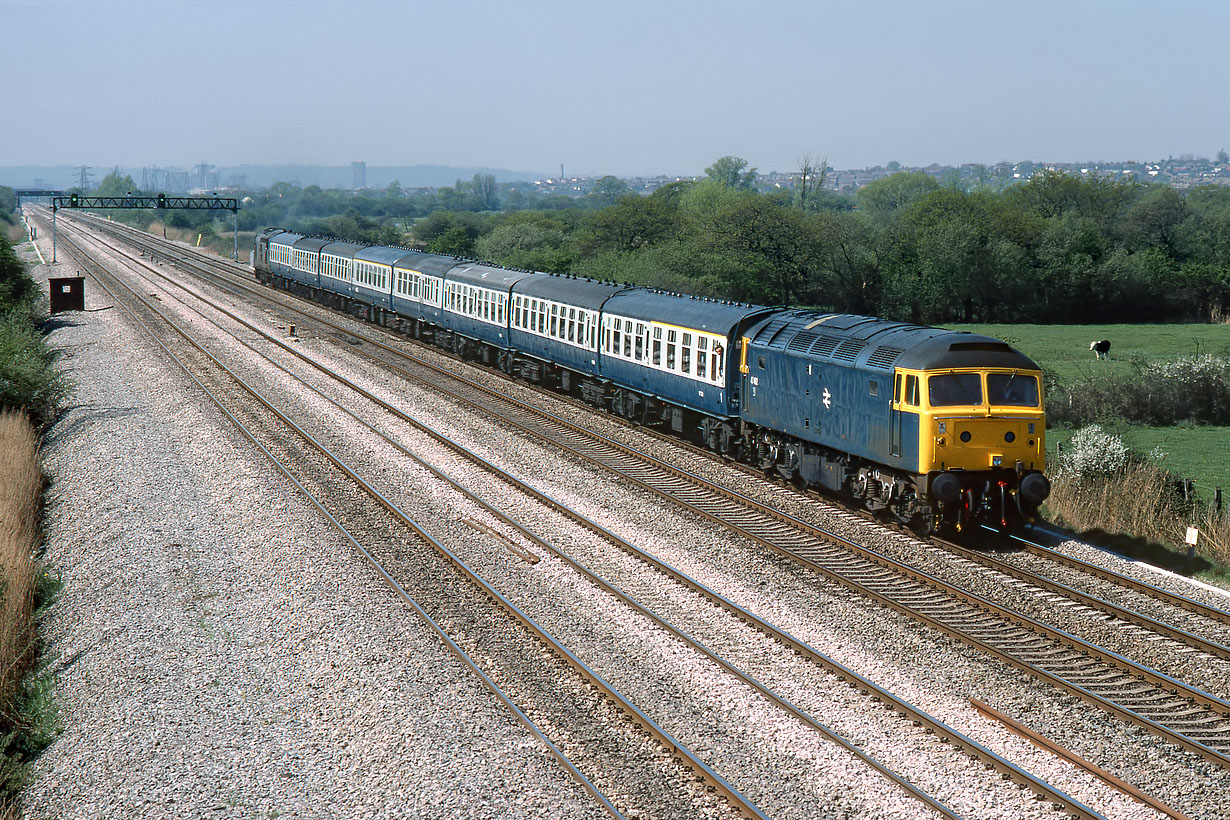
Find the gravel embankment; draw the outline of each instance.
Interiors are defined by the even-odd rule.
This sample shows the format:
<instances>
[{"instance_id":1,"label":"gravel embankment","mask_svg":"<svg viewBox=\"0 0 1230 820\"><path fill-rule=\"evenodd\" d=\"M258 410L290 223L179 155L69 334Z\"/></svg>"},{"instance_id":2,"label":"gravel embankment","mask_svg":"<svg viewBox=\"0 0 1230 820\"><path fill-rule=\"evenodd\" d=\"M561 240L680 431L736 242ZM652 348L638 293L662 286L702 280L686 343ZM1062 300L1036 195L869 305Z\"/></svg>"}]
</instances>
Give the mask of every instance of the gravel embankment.
<instances>
[{"instance_id":1,"label":"gravel embankment","mask_svg":"<svg viewBox=\"0 0 1230 820\"><path fill-rule=\"evenodd\" d=\"M1104 789L974 713L966 699L975 696L1026 722L1195 817L1221 817L1220 797L1230 783L1226 773L1046 686L1002 668L971 650L825 589L810 574L766 556L717 529L674 512L637 491L604 484L601 493L592 492L604 479L593 471L513 437L493 424L459 415L443 402L399 384L388 384L361 372L352 374L376 392L396 401L456 438L479 443L485 455L632 540L805 639L908 700L926 705L929 711L1027 769L1114 817L1147 816L1152 813L1122 798L1109 798ZM850 514L769 489L784 505L806 508L806 516L892 551L911 539L867 525ZM728 484L759 484L714 464L708 469L726 472ZM315 341L306 338L303 345L316 349ZM661 446L642 441L641 447Z\"/></svg>"},{"instance_id":2,"label":"gravel embankment","mask_svg":"<svg viewBox=\"0 0 1230 820\"><path fill-rule=\"evenodd\" d=\"M65 353L62 365L77 385L72 405L49 433L44 449L51 480L47 559L65 587L44 623L48 663L55 672L64 733L37 763L24 808L29 817L605 817L515 720L391 593L377 576L234 430L185 377L171 370L151 344L88 282L86 313L59 316L51 341ZM37 278L75 273L69 264L35 269Z\"/></svg>"},{"instance_id":3,"label":"gravel embankment","mask_svg":"<svg viewBox=\"0 0 1230 820\"><path fill-rule=\"evenodd\" d=\"M552 763L533 748L526 751L527 737L484 701L491 700L413 623L388 640L369 625L409 621L374 579L297 499L283 496L272 504L260 499L260 486L277 481L269 468L245 455L247 449L211 409L202 409L197 397L158 367L144 365L138 360L149 353L129 341L105 340L121 374L108 372L105 384L94 386L101 398L95 408L121 408L130 415L121 434L109 419L80 418L78 407L56 432L65 442L53 440L54 458L69 461L75 453L97 445L83 436L111 437L106 451L114 461L82 486L97 487L94 481L116 482L139 469L138 461L152 462L166 473L130 490L115 487L116 501L100 506L111 515L96 530L133 543L108 553L122 556L99 561L92 539L70 532L68 553L79 553L105 566L119 565L80 592L84 599L106 582L121 587L134 604L120 603L101 616L101 626L86 618L72 629L94 629L73 645L80 647L107 637L107 629L118 623L120 644L131 654L145 641L158 662L137 661L132 667L152 666L158 672L149 687L162 694L188 690L181 698L218 711L237 707L242 717L215 725L209 712L200 726L191 725L190 705L177 711L176 735L169 735L168 721L153 722L153 729L137 730L135 738L147 737L161 727L164 738L182 738L178 759L191 759L186 738L227 737L227 727L252 725L254 735L240 744L222 743L220 751L191 769L210 773L173 779L192 784L240 770L247 756L258 756L257 770L263 772L280 751L323 747L337 754L322 753L315 800L282 808L249 799L246 810L333 814L392 813L485 816L519 816L533 812L533 805L551 806L545 816L579 816L568 803L552 804L550 794L572 800L581 812L595 813ZM332 340L306 337L299 344L353 370L352 376L368 382L369 388L484 450L487 456L617 531L868 676L908 700L926 704L932 712L1038 775L1117 818L1152 816L1125 800L1115 796L972 713L965 698L974 695L1046 731L1147 789L1175 802L1195 817L1216 817L1215 795L1227 786L1227 777L1140 732L1123 729L1121 725L1015 673L1001 669L970 651L820 584L814 576L731 537L722 530L679 513L641 493L615 484L595 471L507 433L499 427L457 411L435 397L373 372L369 365L355 365ZM814 779L811 796L825 796L838 817L879 816L888 807L863 803L839 782L852 775L797 729L765 713L763 707L734 692L713 689L708 671L698 670L696 661L651 630L627 628L628 616L548 559L532 570L511 561L491 561L493 552L469 557L508 585L538 617L576 638L604 674L629 690L639 690L657 710L669 714L676 707L665 699L677 698L681 709L707 708L733 734L745 725L757 765L766 773L783 764L800 780ZM366 701L362 695L370 665L396 677L426 653L434 653L435 661L422 661L423 666L467 692L477 702L467 730L455 731L471 701L444 707L454 710L435 724L432 737L412 720L414 711L425 711L421 701L403 699L396 688L376 691ZM384 769L392 767L399 771L389 782L418 782L423 790L440 787L456 769L432 768L428 761L437 742L464 746L471 762L480 757L488 768L477 778L452 779L467 784L480 811L441 802L425 807L410 806L394 797L378 800L368 797L374 789L356 770L366 767L368 777L384 780ZM798 701L817 711L825 709L814 676L791 657L765 657L765 667L756 671ZM422 743L410 749L382 747L383 758L371 749L372 739L355 740L354 722L366 719L381 736L388 733L389 723L359 716L358 709L378 707L395 712L390 720L405 727L396 737ZM582 539L540 511L525 509L523 514L562 546L580 548L596 561L610 566L628 562L581 543ZM495 749L504 749L509 737L522 745L516 754L504 751L514 770L500 773L482 757L491 750L474 748L488 735L473 732L473 725L492 721L504 727L505 740L491 739ZM863 722L858 715L833 712L832 719L872 748L887 749L899 742L882 732L883 718ZM993 798L988 794L967 794L962 801L969 816L1024 817L1024 807ZM290 694L297 684L327 671L342 681L350 681L359 692L326 686L318 701ZM846 514L800 500L808 515L868 537L865 527ZM642 595L659 598L661 606L692 606L666 584L642 579ZM655 682L642 673L656 667L662 679L693 680L692 688L654 691ZM773 795L772 783L763 783L768 803L783 816L793 816L789 795ZM152 695L145 710L129 704L130 693L119 698L135 719L166 709ZM676 726L684 740L703 749L709 736L703 727ZM729 627L730 640L770 656L773 651L753 635L736 639L737 628ZM115 313L86 314L81 325L57 331L62 334L84 333L101 316L116 324ZM256 626L244 626L245 618L219 609L231 604L256 610ZM359 793L358 811L326 803L339 794ZM756 483L712 463L703 469L724 473L727 481L748 486ZM882 532L869 536L887 548L901 549L900 536ZM158 452L176 456L136 455L135 448L146 440L158 440ZM83 501L76 509L71 488L59 503L80 516L91 506ZM214 806L240 809L239 799L214 791ZM151 583L152 566L163 566L179 575ZM272 604L249 592L262 589L284 589ZM186 677L223 690L219 694L181 685ZM202 651L187 654L178 642L181 635L191 636ZM451 459L418 440L415 448L445 462ZM93 649L63 672L66 680L94 654ZM610 624L609 632L590 635L594 619ZM391 489L404 493L418 484L392 480ZM527 756L536 762L540 775L521 771ZM522 777L537 790L528 802L520 785ZM287 584L281 565L304 576ZM318 719L303 721L301 709L311 707ZM337 637L327 630L337 620L345 624ZM620 427L618 438L636 438L638 434ZM62 651L56 645L52 656L69 657L76 649ZM96 336L68 343L87 345L101 340ZM112 672L107 681L113 686L126 680ZM229 511L230 526L217 511L220 504ZM163 804L166 814L191 814L193 810L172 810ZM237 668L255 677L237 682ZM294 794L304 791L303 783L287 787ZM451 470L464 477L469 470L453 466ZM181 653L193 656L193 664L184 664ZM245 778L265 783L258 772ZM924 743L914 753L929 756ZM151 621L155 624L147 633L138 631ZM271 703L272 716L263 711L263 703ZM354 757L364 750L369 753L357 763ZM309 608L315 617L306 617L299 610ZM155 521L165 531L154 535ZM165 543L190 545L169 549ZM663 445L641 442L646 449ZM273 657L266 667L262 653ZM119 336L122 328L115 327L110 335ZM218 666L230 676L219 678ZM368 656L366 646L379 645ZM290 644L289 651L275 637ZM782 505L796 504L786 497Z\"/></svg>"}]
</instances>

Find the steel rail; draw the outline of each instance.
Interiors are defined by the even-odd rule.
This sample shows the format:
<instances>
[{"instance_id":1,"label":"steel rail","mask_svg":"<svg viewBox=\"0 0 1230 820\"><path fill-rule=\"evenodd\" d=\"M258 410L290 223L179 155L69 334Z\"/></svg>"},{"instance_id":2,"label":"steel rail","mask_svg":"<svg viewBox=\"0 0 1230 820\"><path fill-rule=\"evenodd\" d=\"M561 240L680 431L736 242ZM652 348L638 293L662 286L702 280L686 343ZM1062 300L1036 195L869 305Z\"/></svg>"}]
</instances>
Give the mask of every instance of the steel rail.
<instances>
[{"instance_id":1,"label":"steel rail","mask_svg":"<svg viewBox=\"0 0 1230 820\"><path fill-rule=\"evenodd\" d=\"M1047 546L1032 541L1019 535L1008 533L1009 538L1024 545L1028 552L1067 566L1114 581L1133 590L1149 595L1172 605L1223 624L1230 625L1230 611L1205 604L1141 580L1066 554Z\"/></svg>"},{"instance_id":2,"label":"steel rail","mask_svg":"<svg viewBox=\"0 0 1230 820\"><path fill-rule=\"evenodd\" d=\"M1139 802L1175 820L1192 820L1186 814L1174 809L1160 800L1144 792L1073 752L1038 733L1021 723L978 700L971 698L970 702L975 710L1001 723L1014 733L1027 739L1032 743L1096 777L1112 787Z\"/></svg>"},{"instance_id":3,"label":"steel rail","mask_svg":"<svg viewBox=\"0 0 1230 820\"><path fill-rule=\"evenodd\" d=\"M888 709L898 712L955 746L1076 817L1097 818L1102 815L1016 766L986 747L775 626L665 562L639 548L564 503L528 485L426 423L412 417L286 343L164 274L152 272L206 303L241 326L253 332L401 420L414 426L501 480L615 544L619 548L688 587L767 636L778 641L838 678L850 681ZM862 750L662 618L552 544L498 510L334 400L275 362L275 366L329 403L348 414L395 449L543 549L561 559L602 588L701 653L789 713L866 762L929 807L950 818L957 815ZM240 344L263 356L250 343L235 336ZM488 529L488 533L507 541L500 533ZM470 525L482 529L484 525L474 522Z\"/></svg>"},{"instance_id":4,"label":"steel rail","mask_svg":"<svg viewBox=\"0 0 1230 820\"><path fill-rule=\"evenodd\" d=\"M503 524L519 532L532 543L563 561L585 578L702 655L786 713L816 731L870 767L918 801L944 817L960 820L961 816L849 740L709 648L524 525L516 521L440 470L277 362L269 361L275 368L351 418L394 449ZM490 472L495 473L534 498L593 531L606 533L601 527L573 509L524 484L463 445L409 415L307 355L196 292L158 272L151 272L204 302L234 322L291 355L404 422L409 423ZM997 768L1059 806L1072 810L1075 816L1092 820L1103 817L1069 796L1058 791L937 720L875 687L875 692L945 736L963 738L970 749L977 749L985 762L996 762ZM213 323L254 354L268 359L249 342ZM503 535L477 522L467 521L471 526L506 541ZM619 542L641 556L647 555L620 538ZM734 605L711 590L708 596ZM792 638L785 642L793 647L805 645ZM841 672L848 677L857 674L842 667Z\"/></svg>"},{"instance_id":5,"label":"steel rail","mask_svg":"<svg viewBox=\"0 0 1230 820\"><path fill-rule=\"evenodd\" d=\"M225 405L158 336L154 331L111 290L92 269L91 276L201 389L247 439L257 447L367 560L399 597L413 609L461 662L480 678L483 683L544 746L569 774L614 818L624 820L624 816L572 761L447 633L388 571L324 506L290 471ZM129 288L129 292L149 310L158 315L187 342L208 358L258 402L324 455L421 538L448 558L482 588L550 646L558 651L593 684L623 708L648 721L645 725L651 732L656 725L607 685L605 681L520 611L436 539L393 505L250 385L227 367L155 306ZM696 764L714 786L728 798L733 806L747 815L762 820L769 820L693 757L687 749L670 741L667 734L661 738L672 752ZM76 246L83 255L79 260L88 269L91 263L83 248ZM122 285L121 279L106 273Z\"/></svg>"},{"instance_id":6,"label":"steel rail","mask_svg":"<svg viewBox=\"0 0 1230 820\"><path fill-rule=\"evenodd\" d=\"M853 551L864 559L911 579L925 588L933 588L975 607L990 610L1000 617L1064 645L1072 645L1110 665L1128 669L1165 691L1182 691L1184 697L1204 705L1225 718L1230 716L1230 705L1224 701L1045 624L1006 609L828 531L771 508L757 500L719 486L650 455L587 430L582 434L649 464L670 475L685 478L695 486L766 515L797 530ZM1230 767L1230 757L1221 752L1062 677L1049 672L966 632L925 614L915 606L903 604L821 564L790 547L756 533L722 515L716 515L677 495L570 448L574 453L613 470L647 490L672 499L707 518L742 533L758 543L810 565L837 582L913 618L918 619L1045 680L1163 736L1226 767ZM508 403L574 431L584 429L464 377L415 359L418 364L440 372L501 402ZM409 355L364 334L353 334L375 346L412 359ZM568 446L507 418L507 422L558 445ZM350 332L326 320L321 323Z\"/></svg>"},{"instance_id":7,"label":"steel rail","mask_svg":"<svg viewBox=\"0 0 1230 820\"><path fill-rule=\"evenodd\" d=\"M1224 624L1230 624L1230 611L1219 609L1075 557L1064 554L1013 533L999 533L1025 545L1029 551L1070 567L1113 582ZM124 236L130 241L151 246L162 243L176 251L196 257L197 263L216 267L232 275L236 273L230 260L216 258L192 248L183 248L126 225L96 219L99 227ZM1223 658L1229 648L1126 609L1116 606L1115 616L1161 632L1174 639ZM612 420L636 427L640 432L709 457L715 454L692 444L631 423L616 415L611 415ZM1040 586L1055 584L1050 589L1058 594L1068 594L1064 589L1070 589L1029 571L1014 568L1013 573L1025 573L1029 576L1013 575L1020 580ZM982 554L945 539L932 539L931 543L946 549L957 547L966 558L988 565ZM1109 612L1106 601L1089 596L1083 603ZM761 471L725 459L729 465L751 474L762 475ZM589 406L558 394L552 395L581 407ZM185 257L179 257L180 261L189 262Z\"/></svg>"},{"instance_id":8,"label":"steel rail","mask_svg":"<svg viewBox=\"0 0 1230 820\"><path fill-rule=\"evenodd\" d=\"M933 538L932 541L948 552L1017 580L1065 597L1091 608L1100 610L1117 618L1146 628L1215 657L1230 659L1230 647L1210 640L1201 636L1072 587L1025 569L1019 568L990 554L982 553L943 538Z\"/></svg>"}]
</instances>

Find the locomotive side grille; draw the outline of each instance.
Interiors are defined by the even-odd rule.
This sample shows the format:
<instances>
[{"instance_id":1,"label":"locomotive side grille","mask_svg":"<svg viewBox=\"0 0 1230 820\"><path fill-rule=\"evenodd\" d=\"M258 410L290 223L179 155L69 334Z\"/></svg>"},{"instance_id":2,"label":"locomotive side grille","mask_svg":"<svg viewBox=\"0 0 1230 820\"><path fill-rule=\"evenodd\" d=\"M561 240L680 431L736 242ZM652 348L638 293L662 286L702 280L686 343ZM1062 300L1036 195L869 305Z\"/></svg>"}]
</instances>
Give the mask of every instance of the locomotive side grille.
<instances>
[{"instance_id":1,"label":"locomotive side grille","mask_svg":"<svg viewBox=\"0 0 1230 820\"><path fill-rule=\"evenodd\" d=\"M841 342L841 338L822 334L812 346L811 353L820 356L830 356Z\"/></svg>"},{"instance_id":2,"label":"locomotive side grille","mask_svg":"<svg viewBox=\"0 0 1230 820\"><path fill-rule=\"evenodd\" d=\"M847 339L841 343L833 354L833 358L848 362L853 362L861 351L867 346L867 341L859 339Z\"/></svg>"},{"instance_id":3,"label":"locomotive side grille","mask_svg":"<svg viewBox=\"0 0 1230 820\"><path fill-rule=\"evenodd\" d=\"M867 361L867 366L872 367L886 369L890 369L900 354L905 351L898 348L882 346L872 352Z\"/></svg>"},{"instance_id":4,"label":"locomotive side grille","mask_svg":"<svg viewBox=\"0 0 1230 820\"><path fill-rule=\"evenodd\" d=\"M818 338L819 334L806 330L802 330L795 334L795 335L787 345L787 350L802 352L806 351L814 340Z\"/></svg>"}]
</instances>

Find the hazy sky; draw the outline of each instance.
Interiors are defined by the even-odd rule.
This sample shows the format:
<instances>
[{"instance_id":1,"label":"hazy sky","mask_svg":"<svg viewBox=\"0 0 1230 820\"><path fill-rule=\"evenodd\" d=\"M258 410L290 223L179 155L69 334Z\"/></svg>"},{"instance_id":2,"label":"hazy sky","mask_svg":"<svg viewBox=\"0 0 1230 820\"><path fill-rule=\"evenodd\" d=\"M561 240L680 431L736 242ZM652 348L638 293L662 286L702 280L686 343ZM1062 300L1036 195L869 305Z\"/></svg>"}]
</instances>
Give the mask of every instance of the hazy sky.
<instances>
[{"instance_id":1,"label":"hazy sky","mask_svg":"<svg viewBox=\"0 0 1230 820\"><path fill-rule=\"evenodd\" d=\"M429 164L480 166L570 174L696 174L722 154L742 156L762 171L792 169L805 151L839 168L884 164L1151 159L1230 148L1230 6L1218 0L929 0L743 0L616 0L448 0L389 2L293 0L0 0L0 50L8 79L0 130L0 165L53 164L190 166L196 163Z\"/></svg>"}]
</instances>

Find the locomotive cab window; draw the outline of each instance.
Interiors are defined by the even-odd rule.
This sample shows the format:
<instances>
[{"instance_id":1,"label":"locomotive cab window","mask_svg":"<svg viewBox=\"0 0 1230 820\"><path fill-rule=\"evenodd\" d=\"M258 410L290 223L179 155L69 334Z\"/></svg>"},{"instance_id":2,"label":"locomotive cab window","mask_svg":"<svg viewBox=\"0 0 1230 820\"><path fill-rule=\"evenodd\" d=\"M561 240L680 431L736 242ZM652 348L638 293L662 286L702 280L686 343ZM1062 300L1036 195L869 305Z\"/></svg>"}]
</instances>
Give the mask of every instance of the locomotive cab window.
<instances>
[{"instance_id":1,"label":"locomotive cab window","mask_svg":"<svg viewBox=\"0 0 1230 820\"><path fill-rule=\"evenodd\" d=\"M931 406L974 406L983 404L981 377L979 373L950 373L941 375L933 375L928 378L928 397Z\"/></svg>"},{"instance_id":2,"label":"locomotive cab window","mask_svg":"<svg viewBox=\"0 0 1230 820\"><path fill-rule=\"evenodd\" d=\"M1010 406L1035 407L1039 406L1039 397L1037 379L1033 376L1024 376L1016 374L990 373L987 377L987 383L989 403L993 405Z\"/></svg>"},{"instance_id":3,"label":"locomotive cab window","mask_svg":"<svg viewBox=\"0 0 1230 820\"><path fill-rule=\"evenodd\" d=\"M905 393L904 401L907 405L916 407L920 405L919 376L909 375L906 380Z\"/></svg>"}]
</instances>

